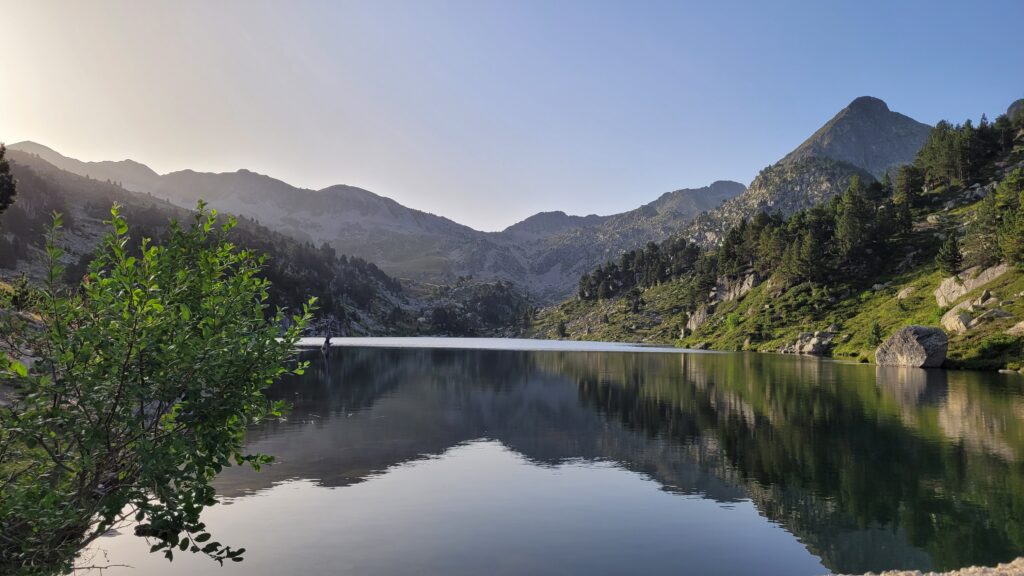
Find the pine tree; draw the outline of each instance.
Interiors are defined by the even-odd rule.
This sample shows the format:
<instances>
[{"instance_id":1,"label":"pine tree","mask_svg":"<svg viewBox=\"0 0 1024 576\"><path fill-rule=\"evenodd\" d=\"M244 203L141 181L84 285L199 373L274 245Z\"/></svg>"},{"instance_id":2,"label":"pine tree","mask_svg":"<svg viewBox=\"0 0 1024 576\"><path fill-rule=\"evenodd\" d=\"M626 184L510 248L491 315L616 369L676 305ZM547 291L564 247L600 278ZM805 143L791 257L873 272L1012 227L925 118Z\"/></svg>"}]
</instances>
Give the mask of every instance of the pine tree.
<instances>
[{"instance_id":1,"label":"pine tree","mask_svg":"<svg viewBox=\"0 0 1024 576\"><path fill-rule=\"evenodd\" d=\"M959 272L962 266L963 258L956 231L950 231L940 248L936 259L936 263L943 272L950 275L954 275Z\"/></svg>"},{"instance_id":2,"label":"pine tree","mask_svg":"<svg viewBox=\"0 0 1024 576\"><path fill-rule=\"evenodd\" d=\"M869 338L869 342L871 345L878 346L882 342L884 334L880 325L878 322L873 322L870 328Z\"/></svg>"},{"instance_id":3,"label":"pine tree","mask_svg":"<svg viewBox=\"0 0 1024 576\"><path fill-rule=\"evenodd\" d=\"M871 206L866 196L864 187L859 177L854 177L841 200L836 225L836 241L841 255L848 260L859 260L857 252L869 243L871 232L873 215Z\"/></svg>"},{"instance_id":4,"label":"pine tree","mask_svg":"<svg viewBox=\"0 0 1024 576\"><path fill-rule=\"evenodd\" d=\"M900 168L897 174L893 192L894 202L905 202L911 210L916 207L923 183L923 177L919 168L912 164Z\"/></svg>"},{"instance_id":5,"label":"pine tree","mask_svg":"<svg viewBox=\"0 0 1024 576\"><path fill-rule=\"evenodd\" d=\"M974 221L970 225L965 243L970 257L970 263L974 265L987 266L999 261L1002 257L1000 243L1001 215L997 205L996 194L989 194L979 204Z\"/></svg>"},{"instance_id":6,"label":"pine tree","mask_svg":"<svg viewBox=\"0 0 1024 576\"><path fill-rule=\"evenodd\" d=\"M10 171L10 166L5 157L6 147L0 143L0 213L3 213L14 201L16 193L16 183L13 176Z\"/></svg>"},{"instance_id":7,"label":"pine tree","mask_svg":"<svg viewBox=\"0 0 1024 576\"><path fill-rule=\"evenodd\" d=\"M1016 169L1008 175L1000 184L995 193L996 203L1003 211L1004 216L999 232L999 247L1003 258L1018 264L1024 264L1024 169Z\"/></svg>"},{"instance_id":8,"label":"pine tree","mask_svg":"<svg viewBox=\"0 0 1024 576\"><path fill-rule=\"evenodd\" d=\"M1008 215L999 239L1000 251L1007 260L1019 265L1024 265L1024 205L1018 206L1016 210Z\"/></svg>"}]
</instances>

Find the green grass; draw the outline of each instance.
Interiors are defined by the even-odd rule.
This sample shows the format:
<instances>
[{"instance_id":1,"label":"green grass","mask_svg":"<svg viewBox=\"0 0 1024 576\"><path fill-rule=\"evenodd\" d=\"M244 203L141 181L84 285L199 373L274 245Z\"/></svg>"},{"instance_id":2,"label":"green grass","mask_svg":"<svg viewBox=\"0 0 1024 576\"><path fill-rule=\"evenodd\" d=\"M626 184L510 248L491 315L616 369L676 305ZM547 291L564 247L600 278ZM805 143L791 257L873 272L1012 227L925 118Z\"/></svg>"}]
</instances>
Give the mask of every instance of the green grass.
<instances>
[{"instance_id":1,"label":"green grass","mask_svg":"<svg viewBox=\"0 0 1024 576\"><path fill-rule=\"evenodd\" d=\"M592 302L573 300L542 311L533 327L532 336L554 338L559 321L565 321L569 339L665 343L691 347L702 343L719 350L748 349L773 352L797 339L800 333L825 329L834 323L839 329L833 356L873 362L876 345L872 329L877 323L884 339L902 327L912 324L938 326L945 309L938 307L933 293L944 276L929 263L908 273L876 279L878 283L889 283L888 287L877 291L869 289L841 294L828 294L805 285L782 290L770 281L761 284L740 300L720 303L708 322L691 335L681 340L677 337L687 318L679 306L682 287L673 282L645 290L642 295L644 303L639 312L632 312L624 298ZM1024 319L1024 297L1015 296L1024 292L1024 272L1012 270L996 280L967 294L963 299L976 299L986 288L999 299L1013 302L1000 307L1015 317L986 322L962 334L951 334L948 363L951 367L977 369L1019 368L1024 358L1024 338L1006 336L1005 330ZM897 293L910 286L914 291L905 299L897 299Z\"/></svg>"}]
</instances>

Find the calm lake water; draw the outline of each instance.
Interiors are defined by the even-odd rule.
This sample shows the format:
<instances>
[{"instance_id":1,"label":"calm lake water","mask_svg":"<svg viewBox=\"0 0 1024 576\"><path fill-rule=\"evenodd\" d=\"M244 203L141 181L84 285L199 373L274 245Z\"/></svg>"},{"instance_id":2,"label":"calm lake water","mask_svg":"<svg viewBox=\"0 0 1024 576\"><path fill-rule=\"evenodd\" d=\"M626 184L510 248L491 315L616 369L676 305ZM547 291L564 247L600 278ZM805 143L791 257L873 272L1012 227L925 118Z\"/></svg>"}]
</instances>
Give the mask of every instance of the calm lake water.
<instances>
[{"instance_id":1,"label":"calm lake water","mask_svg":"<svg viewBox=\"0 0 1024 576\"><path fill-rule=\"evenodd\" d=\"M1012 375L880 368L789 356L687 352L571 343L545 344L541 351L521 342L465 342L451 339L417 340L413 349L408 341L379 339L369 342L348 341L324 361L317 351L306 375L276 384L270 394L294 404L288 419L252 429L248 448L277 456L280 462L258 473L232 467L216 480L223 503L208 510L205 520L219 542L248 548L245 562L221 567L204 558L182 554L170 565L134 535L106 537L93 549L94 563L130 564L134 569L110 569L107 574L277 575L378 574L711 574L806 575L901 568L946 569L1005 561L1024 553L1024 378Z\"/></svg>"}]
</instances>

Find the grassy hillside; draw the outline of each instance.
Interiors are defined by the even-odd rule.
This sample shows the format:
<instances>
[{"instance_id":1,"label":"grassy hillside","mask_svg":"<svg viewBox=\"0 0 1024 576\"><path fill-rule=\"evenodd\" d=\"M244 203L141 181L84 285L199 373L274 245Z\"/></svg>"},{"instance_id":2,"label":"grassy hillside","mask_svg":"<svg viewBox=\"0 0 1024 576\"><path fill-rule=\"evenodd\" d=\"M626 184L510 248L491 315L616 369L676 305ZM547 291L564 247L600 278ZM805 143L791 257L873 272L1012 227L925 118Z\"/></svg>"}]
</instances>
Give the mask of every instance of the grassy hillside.
<instances>
[{"instance_id":1,"label":"grassy hillside","mask_svg":"<svg viewBox=\"0 0 1024 576\"><path fill-rule=\"evenodd\" d=\"M724 350L751 350L773 352L797 339L800 333L838 327L839 336L832 355L872 363L879 342L901 327L911 324L938 326L942 315L948 308L939 307L933 293L944 277L931 263L921 265L906 273L877 279L884 287L836 296L806 284L783 290L772 279L760 284L743 298L720 304L708 322L683 339L679 334L686 321L686 313L678 304L683 287L678 283L669 283L643 290L638 308L623 298L594 301L573 300L541 311L530 333L535 337L558 338L560 323L564 328L564 337L571 339L656 343ZM1012 270L1000 278L965 295L961 300L974 300L986 289L1003 302L1000 308L1014 316L985 322L963 334L951 334L948 362L953 367L990 369L1021 368L1024 357L1024 339L1005 334L1007 329L1024 319L1024 271Z\"/></svg>"}]
</instances>

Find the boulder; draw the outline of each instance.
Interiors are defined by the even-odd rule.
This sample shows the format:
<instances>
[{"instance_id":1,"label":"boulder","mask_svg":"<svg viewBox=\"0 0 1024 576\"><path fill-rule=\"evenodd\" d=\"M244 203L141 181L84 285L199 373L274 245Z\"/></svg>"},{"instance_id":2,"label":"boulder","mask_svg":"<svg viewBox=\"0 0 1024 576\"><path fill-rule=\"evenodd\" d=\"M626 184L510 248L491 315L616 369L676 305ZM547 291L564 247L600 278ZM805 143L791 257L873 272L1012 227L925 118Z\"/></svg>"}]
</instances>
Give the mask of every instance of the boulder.
<instances>
[{"instance_id":1,"label":"boulder","mask_svg":"<svg viewBox=\"0 0 1024 576\"><path fill-rule=\"evenodd\" d=\"M966 330L972 318L967 312L974 312L975 308L970 301L964 301L955 305L942 315L940 321L940 325L948 331L957 332L961 332ZM964 328L960 328L957 323L962 320L964 324ZM960 318L965 315L967 318ZM956 329L952 328L956 325Z\"/></svg>"},{"instance_id":2,"label":"boulder","mask_svg":"<svg viewBox=\"0 0 1024 576\"><path fill-rule=\"evenodd\" d=\"M900 329L879 346L875 353L876 363L882 366L939 367L945 360L948 347L948 338L945 332L940 328L912 325Z\"/></svg>"},{"instance_id":3,"label":"boulder","mask_svg":"<svg viewBox=\"0 0 1024 576\"><path fill-rule=\"evenodd\" d=\"M783 346L778 349L780 353L796 354L820 356L825 356L830 355L836 335L831 332L819 331L814 333L808 332L803 332L799 334L795 342Z\"/></svg>"},{"instance_id":4,"label":"boulder","mask_svg":"<svg viewBox=\"0 0 1024 576\"><path fill-rule=\"evenodd\" d=\"M975 266L961 273L943 280L934 292L937 303L940 307L946 307L951 305L961 298L965 294L998 278L1010 270L1008 264L1000 264L981 271Z\"/></svg>"},{"instance_id":5,"label":"boulder","mask_svg":"<svg viewBox=\"0 0 1024 576\"><path fill-rule=\"evenodd\" d=\"M983 322L993 320L1013 317L1013 314L1010 313L998 308L994 308L984 312L969 323L969 327L972 328L977 326Z\"/></svg>"},{"instance_id":6,"label":"boulder","mask_svg":"<svg viewBox=\"0 0 1024 576\"><path fill-rule=\"evenodd\" d=\"M951 311L942 316L941 322L942 328L949 332L956 333L966 332L969 328L973 319L968 313Z\"/></svg>"},{"instance_id":7,"label":"boulder","mask_svg":"<svg viewBox=\"0 0 1024 576\"><path fill-rule=\"evenodd\" d=\"M1024 336L1024 321L1021 321L1010 328L1005 332L1009 335L1014 336Z\"/></svg>"},{"instance_id":8,"label":"boulder","mask_svg":"<svg viewBox=\"0 0 1024 576\"><path fill-rule=\"evenodd\" d=\"M896 296L898 300L904 300L914 293L916 289L914 286L909 286L900 290Z\"/></svg>"}]
</instances>

